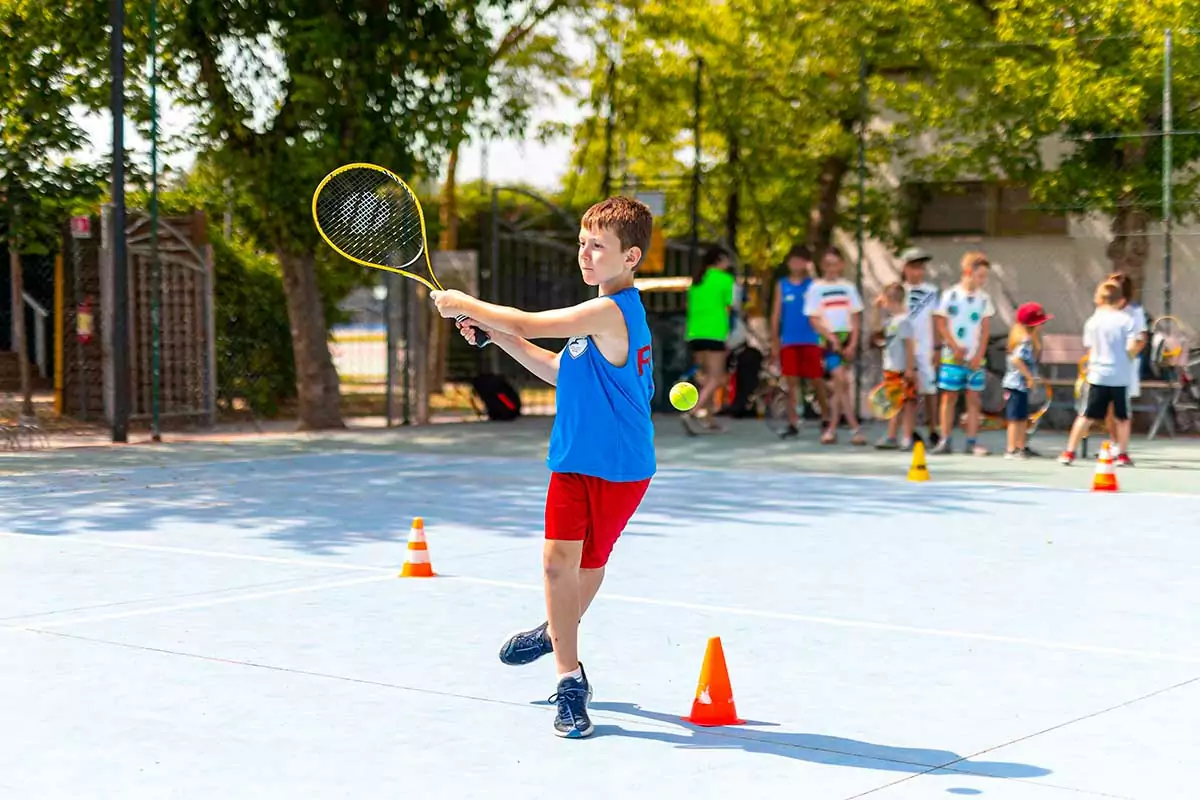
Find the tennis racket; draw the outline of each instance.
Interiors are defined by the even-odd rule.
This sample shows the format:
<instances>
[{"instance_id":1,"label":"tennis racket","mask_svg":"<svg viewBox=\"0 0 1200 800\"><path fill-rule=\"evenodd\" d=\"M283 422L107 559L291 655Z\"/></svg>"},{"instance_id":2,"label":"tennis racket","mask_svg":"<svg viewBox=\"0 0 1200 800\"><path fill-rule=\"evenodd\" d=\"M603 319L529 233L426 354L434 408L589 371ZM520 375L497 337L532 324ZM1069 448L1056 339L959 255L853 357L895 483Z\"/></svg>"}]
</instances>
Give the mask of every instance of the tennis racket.
<instances>
[{"instance_id":1,"label":"tennis racket","mask_svg":"<svg viewBox=\"0 0 1200 800\"><path fill-rule=\"evenodd\" d=\"M346 259L365 266L395 273L417 281L433 291L445 290L432 269L423 212L416 194L402 179L383 167L365 163L352 163L337 168L322 180L313 195L312 210L317 231L331 248ZM483 348L491 339L484 331L475 328L475 345ZM459 316L458 323L467 318Z\"/></svg>"},{"instance_id":2,"label":"tennis racket","mask_svg":"<svg viewBox=\"0 0 1200 800\"><path fill-rule=\"evenodd\" d=\"M894 383L884 381L875 386L868 395L868 404L874 417L883 420L891 420L903 409L903 387Z\"/></svg>"},{"instance_id":3,"label":"tennis racket","mask_svg":"<svg viewBox=\"0 0 1200 800\"><path fill-rule=\"evenodd\" d=\"M1031 435L1036 432L1039 423L1052 406L1052 392L1044 383L1039 382L1029 391L1029 398L1031 411L1028 417L1027 435Z\"/></svg>"}]
</instances>

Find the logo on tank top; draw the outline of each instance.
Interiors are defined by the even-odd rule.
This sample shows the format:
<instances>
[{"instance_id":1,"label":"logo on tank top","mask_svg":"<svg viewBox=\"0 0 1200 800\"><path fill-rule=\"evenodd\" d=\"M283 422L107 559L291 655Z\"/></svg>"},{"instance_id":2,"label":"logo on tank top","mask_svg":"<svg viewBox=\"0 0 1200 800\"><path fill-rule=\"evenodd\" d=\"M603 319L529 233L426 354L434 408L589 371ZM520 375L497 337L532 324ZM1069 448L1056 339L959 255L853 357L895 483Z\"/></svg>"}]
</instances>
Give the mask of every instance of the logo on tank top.
<instances>
[{"instance_id":1,"label":"logo on tank top","mask_svg":"<svg viewBox=\"0 0 1200 800\"><path fill-rule=\"evenodd\" d=\"M584 353L588 345L588 341L587 337L573 337L568 341L567 348L569 355L573 358L577 358Z\"/></svg>"}]
</instances>

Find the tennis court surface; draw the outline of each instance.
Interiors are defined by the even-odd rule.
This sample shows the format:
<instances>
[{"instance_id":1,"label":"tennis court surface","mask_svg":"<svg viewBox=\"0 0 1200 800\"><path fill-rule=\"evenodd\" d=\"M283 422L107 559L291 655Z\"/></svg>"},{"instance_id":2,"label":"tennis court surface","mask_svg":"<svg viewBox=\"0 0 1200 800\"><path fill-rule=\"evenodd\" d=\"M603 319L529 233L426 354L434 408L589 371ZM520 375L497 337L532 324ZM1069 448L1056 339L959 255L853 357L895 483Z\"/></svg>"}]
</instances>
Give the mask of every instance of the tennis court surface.
<instances>
[{"instance_id":1,"label":"tennis court surface","mask_svg":"<svg viewBox=\"0 0 1200 800\"><path fill-rule=\"evenodd\" d=\"M833 475L827 451L814 455L747 425L720 439L685 440L670 423L662 427L662 469L611 562L609 577L582 628L584 662L594 685L594 738L564 742L552 733L553 664L508 669L496 657L506 635L543 620L540 568L544 423L528 420L497 434L493 425L457 426L370 435L63 452L7 460L0 484L0 731L0 798L180 798L789 797L817 800L954 798L1185 798L1200 782L1200 645L1197 640L1200 495L1151 493L1153 465L1120 473L1125 491L1107 496L1087 492L1090 466L1020 465L1036 477L1024 485L1006 473L961 480L974 461L930 461L931 483L907 483L903 457L838 449L852 467ZM686 724L707 642L721 636L742 726L703 729ZM436 579L400 579L412 518L423 517ZM1195 462L1177 447L1162 462L1179 477ZM1036 485L1042 472L1072 486ZM994 457L983 470L1018 469Z\"/></svg>"}]
</instances>

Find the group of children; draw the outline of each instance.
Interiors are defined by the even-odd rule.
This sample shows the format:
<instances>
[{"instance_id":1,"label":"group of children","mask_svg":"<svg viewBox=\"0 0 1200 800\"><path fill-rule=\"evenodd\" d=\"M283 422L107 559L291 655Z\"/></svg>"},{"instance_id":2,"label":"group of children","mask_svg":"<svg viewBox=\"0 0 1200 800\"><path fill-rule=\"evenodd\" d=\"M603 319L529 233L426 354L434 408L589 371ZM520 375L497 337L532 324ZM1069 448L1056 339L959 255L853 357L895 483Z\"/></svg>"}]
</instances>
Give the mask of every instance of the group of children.
<instances>
[{"instance_id":1,"label":"group of children","mask_svg":"<svg viewBox=\"0 0 1200 800\"><path fill-rule=\"evenodd\" d=\"M941 293L926 277L930 254L914 247L902 253L902 280L885 287L878 297L872 344L882 349L884 383L889 393L904 403L901 412L891 419L877 449L912 449L919 406L924 402L932 454L950 453L959 394L966 392L965 453L985 456L989 451L977 442L986 378L986 353L996 308L985 288L991 264L983 253L969 252L962 258L960 282ZM843 258L835 248L823 254L821 275L811 276L813 261L809 249L798 245L787 255L787 275L778 281L772 313L773 353L789 391L789 425L783 436L795 436L798 430L796 403L801 381L810 382L824 418L823 443L835 443L838 424L845 417L855 445L866 445L853 410L852 368L861 328L862 300L854 286L842 278ZM1106 421L1116 446L1115 463L1129 467L1129 407L1138 393L1138 356L1146 341L1147 321L1143 310L1134 300L1132 280L1117 272L1104 281L1096 293L1097 310L1084 328L1084 344L1088 351L1088 404L1074 426L1062 463L1072 463L1077 442L1092 422ZM1031 393L1037 388L1042 326L1053 318L1039 303L1021 304L1008 336L1006 366L1002 381L1007 429L1006 458L1024 459L1032 455L1027 440Z\"/></svg>"}]
</instances>

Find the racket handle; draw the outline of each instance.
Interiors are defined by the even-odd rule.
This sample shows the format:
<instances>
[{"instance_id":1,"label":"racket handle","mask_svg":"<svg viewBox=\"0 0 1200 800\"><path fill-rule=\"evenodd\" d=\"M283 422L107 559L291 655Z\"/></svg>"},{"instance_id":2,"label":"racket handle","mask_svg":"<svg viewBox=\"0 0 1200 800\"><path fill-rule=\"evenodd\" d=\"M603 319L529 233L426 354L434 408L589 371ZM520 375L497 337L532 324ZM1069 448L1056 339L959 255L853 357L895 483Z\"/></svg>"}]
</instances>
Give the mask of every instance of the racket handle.
<instances>
[{"instance_id":1,"label":"racket handle","mask_svg":"<svg viewBox=\"0 0 1200 800\"><path fill-rule=\"evenodd\" d=\"M475 332L475 346L479 348L486 347L491 341L490 336L484 331L478 328L474 328ZM456 319L457 323L461 323L467 318L466 315L459 315Z\"/></svg>"}]
</instances>

